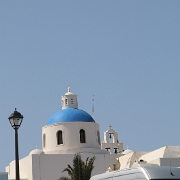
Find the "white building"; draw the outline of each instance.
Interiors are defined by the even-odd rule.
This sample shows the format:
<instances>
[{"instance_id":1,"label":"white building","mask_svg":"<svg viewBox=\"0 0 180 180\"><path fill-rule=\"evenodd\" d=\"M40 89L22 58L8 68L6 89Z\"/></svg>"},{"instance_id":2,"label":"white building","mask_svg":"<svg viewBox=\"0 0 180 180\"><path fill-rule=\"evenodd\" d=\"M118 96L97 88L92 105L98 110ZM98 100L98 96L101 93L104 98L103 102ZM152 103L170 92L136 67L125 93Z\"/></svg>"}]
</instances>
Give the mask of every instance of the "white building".
<instances>
[{"instance_id":1,"label":"white building","mask_svg":"<svg viewBox=\"0 0 180 180\"><path fill-rule=\"evenodd\" d=\"M67 167L67 164L72 165L72 161L76 153L81 153L82 158L84 161L87 157L91 157L95 155L96 159L94 163L95 167L92 173L94 175L119 169L129 168L137 164L146 163L157 164L161 166L180 166L180 146L166 146L151 152L135 152L128 149L124 151L122 143L118 141L118 133L110 127L104 134L104 140L100 142L100 135L99 124L85 111L78 109L78 104L77 95L70 92L70 88L68 88L68 92L62 96L62 109L53 115L42 129L42 150L38 149L32 150L28 156L20 160L20 180L56 180L62 176L67 176L66 172L62 173L62 170ZM12 161L6 168L6 173L7 171L9 180L15 180L15 161Z\"/></svg>"},{"instance_id":2,"label":"white building","mask_svg":"<svg viewBox=\"0 0 180 180\"><path fill-rule=\"evenodd\" d=\"M165 146L163 147L150 152L136 152L128 149L123 152L124 155L118 158L117 158L120 163L120 168L118 169L132 168L130 167L135 166L138 164L156 164L160 166L169 166L180 167L180 146Z\"/></svg>"},{"instance_id":3,"label":"white building","mask_svg":"<svg viewBox=\"0 0 180 180\"><path fill-rule=\"evenodd\" d=\"M56 180L62 176L67 176L67 174L62 172L63 169L67 167L67 164L71 164L75 154L80 152L84 161L87 157L91 157L95 155L96 159L94 163L95 167L93 171L93 175L106 172L109 167L111 161L116 161L117 156L118 157L122 155L118 152L123 152L123 144L118 142L118 136L116 132L110 127L110 129L104 133L104 140L101 147L99 124L86 112L82 110L78 109L78 104L77 95L70 92L70 86L67 93L62 96L62 110L59 111L52 116L44 127L42 127L42 150L38 149L32 150L29 155L24 158L20 160L20 180ZM15 161L13 161L6 167L6 171L10 180L15 179ZM109 139L109 135L111 136Z\"/></svg>"}]
</instances>

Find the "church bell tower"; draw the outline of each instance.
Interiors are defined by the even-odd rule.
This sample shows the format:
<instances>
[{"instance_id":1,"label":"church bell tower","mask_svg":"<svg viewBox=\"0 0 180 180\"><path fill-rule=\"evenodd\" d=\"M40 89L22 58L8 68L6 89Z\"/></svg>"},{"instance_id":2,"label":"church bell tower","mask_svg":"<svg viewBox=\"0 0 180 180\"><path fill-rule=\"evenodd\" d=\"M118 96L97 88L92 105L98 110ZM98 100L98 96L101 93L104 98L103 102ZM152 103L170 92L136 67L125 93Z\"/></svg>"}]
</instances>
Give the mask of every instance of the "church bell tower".
<instances>
[{"instance_id":1,"label":"church bell tower","mask_svg":"<svg viewBox=\"0 0 180 180\"><path fill-rule=\"evenodd\" d=\"M68 92L62 96L62 109L71 108L78 108L78 106L77 95L76 95L71 92L70 91L70 87L68 87Z\"/></svg>"}]
</instances>

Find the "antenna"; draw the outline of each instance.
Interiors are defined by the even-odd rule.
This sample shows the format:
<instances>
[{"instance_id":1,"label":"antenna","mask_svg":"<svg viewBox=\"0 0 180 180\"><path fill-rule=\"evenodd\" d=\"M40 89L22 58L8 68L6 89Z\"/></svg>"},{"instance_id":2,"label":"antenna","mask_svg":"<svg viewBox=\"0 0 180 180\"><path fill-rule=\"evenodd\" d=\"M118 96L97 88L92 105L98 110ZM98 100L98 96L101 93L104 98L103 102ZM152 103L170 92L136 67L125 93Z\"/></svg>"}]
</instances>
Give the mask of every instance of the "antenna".
<instances>
[{"instance_id":1,"label":"antenna","mask_svg":"<svg viewBox=\"0 0 180 180\"><path fill-rule=\"evenodd\" d=\"M92 116L94 120L94 96L93 94L92 103Z\"/></svg>"}]
</instances>

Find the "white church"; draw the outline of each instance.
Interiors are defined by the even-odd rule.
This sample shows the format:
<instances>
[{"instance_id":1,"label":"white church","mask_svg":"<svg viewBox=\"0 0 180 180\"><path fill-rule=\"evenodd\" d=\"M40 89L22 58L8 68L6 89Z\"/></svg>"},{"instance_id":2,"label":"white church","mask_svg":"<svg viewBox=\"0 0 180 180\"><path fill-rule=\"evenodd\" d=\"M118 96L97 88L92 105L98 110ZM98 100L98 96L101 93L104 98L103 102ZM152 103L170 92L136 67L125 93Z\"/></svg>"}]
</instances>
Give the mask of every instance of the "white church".
<instances>
[{"instance_id":1,"label":"white church","mask_svg":"<svg viewBox=\"0 0 180 180\"><path fill-rule=\"evenodd\" d=\"M77 96L70 91L70 87L68 87L68 92L62 96L62 110L57 112L49 119L47 123L42 129L42 150L38 149L33 150L25 157L19 161L20 177L21 180L56 180L62 176L68 176L66 172L61 173L63 169L67 167L67 164L72 165L72 161L76 153L80 153L84 161L88 157L96 156L96 158L92 175L94 175L119 169L130 168L137 164L142 164L146 163L157 164L161 166L170 166L180 166L180 146L166 146L151 152L135 152L128 149L124 151L123 148L123 144L119 141L117 132L110 127L104 134L104 139L101 143L100 136L99 124L94 120L92 116L83 110L78 109L78 101ZM15 161L13 161L6 167L6 171L8 174L8 180L15 180Z\"/></svg>"}]
</instances>

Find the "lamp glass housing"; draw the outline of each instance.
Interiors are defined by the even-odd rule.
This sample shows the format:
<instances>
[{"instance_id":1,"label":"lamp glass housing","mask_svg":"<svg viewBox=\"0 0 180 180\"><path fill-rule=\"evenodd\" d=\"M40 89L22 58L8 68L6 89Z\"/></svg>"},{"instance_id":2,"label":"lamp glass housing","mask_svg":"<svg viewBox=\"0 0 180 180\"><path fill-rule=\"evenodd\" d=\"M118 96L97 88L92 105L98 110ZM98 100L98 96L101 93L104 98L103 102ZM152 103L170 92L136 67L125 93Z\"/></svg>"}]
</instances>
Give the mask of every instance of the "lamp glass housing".
<instances>
[{"instance_id":1,"label":"lamp glass housing","mask_svg":"<svg viewBox=\"0 0 180 180\"><path fill-rule=\"evenodd\" d=\"M23 117L17 110L16 112L16 107L15 110L10 116L8 119L9 119L11 125L14 129L18 129L21 125L23 118Z\"/></svg>"}]
</instances>

